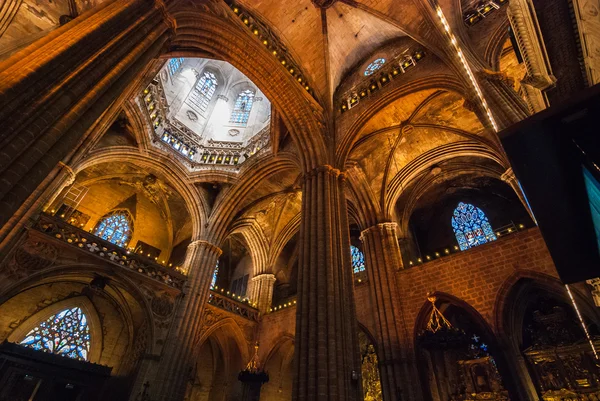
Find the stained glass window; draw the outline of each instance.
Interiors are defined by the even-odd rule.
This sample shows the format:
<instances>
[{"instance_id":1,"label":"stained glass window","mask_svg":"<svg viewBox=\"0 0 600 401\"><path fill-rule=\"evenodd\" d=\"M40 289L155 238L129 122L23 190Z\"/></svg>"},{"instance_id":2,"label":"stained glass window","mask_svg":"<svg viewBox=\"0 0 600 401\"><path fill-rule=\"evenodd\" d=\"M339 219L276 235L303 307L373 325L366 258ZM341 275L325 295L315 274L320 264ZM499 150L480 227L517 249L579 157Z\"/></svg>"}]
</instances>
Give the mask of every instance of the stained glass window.
<instances>
[{"instance_id":1,"label":"stained glass window","mask_svg":"<svg viewBox=\"0 0 600 401\"><path fill-rule=\"evenodd\" d=\"M126 246L131 237L133 224L128 212L124 210L112 212L101 219L96 228L95 235L101 238L111 242L119 246Z\"/></svg>"},{"instance_id":2,"label":"stained glass window","mask_svg":"<svg viewBox=\"0 0 600 401\"><path fill-rule=\"evenodd\" d=\"M177 73L181 66L184 60L184 58L173 58L168 60L168 69L171 76L173 76Z\"/></svg>"},{"instance_id":3,"label":"stained glass window","mask_svg":"<svg viewBox=\"0 0 600 401\"><path fill-rule=\"evenodd\" d=\"M250 90L245 90L239 94L237 99L230 119L230 123L243 124L247 124L249 117L253 104L255 94Z\"/></svg>"},{"instance_id":4,"label":"stained glass window","mask_svg":"<svg viewBox=\"0 0 600 401\"><path fill-rule=\"evenodd\" d=\"M378 70L385 64L386 60L383 58L378 58L369 64L366 68L364 72L364 76L369 76L376 72Z\"/></svg>"},{"instance_id":5,"label":"stained glass window","mask_svg":"<svg viewBox=\"0 0 600 401\"><path fill-rule=\"evenodd\" d=\"M70 309L66 309L59 313L51 316L30 331L20 343L22 345L37 350L66 356L73 359L87 361L90 348L90 332L86 317L80 307L75 307Z\"/></svg>"},{"instance_id":6,"label":"stained glass window","mask_svg":"<svg viewBox=\"0 0 600 401\"><path fill-rule=\"evenodd\" d=\"M451 221L454 232L461 250L465 250L497 239L495 234L484 212L480 209L470 204L460 202L455 210Z\"/></svg>"},{"instance_id":7,"label":"stained glass window","mask_svg":"<svg viewBox=\"0 0 600 401\"><path fill-rule=\"evenodd\" d=\"M218 259L214 270L212 279L210 288L214 288L216 284L219 268L219 262Z\"/></svg>"},{"instance_id":8,"label":"stained glass window","mask_svg":"<svg viewBox=\"0 0 600 401\"><path fill-rule=\"evenodd\" d=\"M189 101L201 111L204 112L208 109L208 106L215 92L218 85L217 79L213 73L209 72L204 72L200 79L197 82L189 97Z\"/></svg>"},{"instance_id":9,"label":"stained glass window","mask_svg":"<svg viewBox=\"0 0 600 401\"><path fill-rule=\"evenodd\" d=\"M358 273L364 271L365 271L365 264L364 255L358 247L351 245L352 268L354 273Z\"/></svg>"}]
</instances>

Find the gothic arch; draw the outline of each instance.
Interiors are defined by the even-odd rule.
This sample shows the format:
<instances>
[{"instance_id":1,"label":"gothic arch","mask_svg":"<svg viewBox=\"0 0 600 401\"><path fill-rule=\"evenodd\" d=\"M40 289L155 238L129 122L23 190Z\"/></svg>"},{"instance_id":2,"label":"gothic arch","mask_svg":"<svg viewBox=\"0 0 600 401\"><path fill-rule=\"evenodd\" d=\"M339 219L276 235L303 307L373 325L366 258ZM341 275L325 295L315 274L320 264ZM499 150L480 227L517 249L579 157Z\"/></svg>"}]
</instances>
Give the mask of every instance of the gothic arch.
<instances>
[{"instance_id":1,"label":"gothic arch","mask_svg":"<svg viewBox=\"0 0 600 401\"><path fill-rule=\"evenodd\" d=\"M533 289L539 289L549 294L554 298L568 305L571 303L564 285L556 278L536 271L517 271L504 281L498 292L494 307L494 316L496 328L498 334L511 341L513 346L517 346L522 329L521 325L523 319L524 305L527 301L527 293ZM588 295L583 293L579 287L571 285L570 289L584 319L589 322L600 323L600 314Z\"/></svg>"},{"instance_id":2,"label":"gothic arch","mask_svg":"<svg viewBox=\"0 0 600 401\"><path fill-rule=\"evenodd\" d=\"M441 292L437 292L430 294L437 298L436 305L442 313L447 312L452 306L456 313L463 314L475 327L474 331L478 332L487 343L491 354L496 362L497 368L506 389L509 392L511 399L518 399L518 388L511 373L513 369L498 339L495 335L489 323L476 309L466 302L452 295ZM431 302L426 301L421 308L416 318L413 333L414 344L417 357L417 365L423 388L424 395L431 394L427 387L429 382L423 349L419 342L420 335L425 329L430 318L433 309ZM466 329L459 326L458 329Z\"/></svg>"},{"instance_id":3,"label":"gothic arch","mask_svg":"<svg viewBox=\"0 0 600 401\"><path fill-rule=\"evenodd\" d=\"M463 156L471 156L491 160L506 169L503 159L499 157L497 153L486 146L468 141L463 142L457 142L436 148L424 153L413 160L408 164L391 179L386 189L387 193L382 201L384 206L384 215L393 217L395 204L405 188L414 180L433 166L450 159Z\"/></svg>"},{"instance_id":4,"label":"gothic arch","mask_svg":"<svg viewBox=\"0 0 600 401\"><path fill-rule=\"evenodd\" d=\"M28 318L17 327L7 338L8 342L18 343L35 327L50 317L66 309L80 307L86 317L90 332L90 349L88 359L89 362L95 363L99 362L103 347L103 332L102 325L95 307L85 295L72 298L68 298L54 303L40 310Z\"/></svg>"},{"instance_id":5,"label":"gothic arch","mask_svg":"<svg viewBox=\"0 0 600 401\"><path fill-rule=\"evenodd\" d=\"M131 149L120 149L118 150L109 149L95 152L88 157L72 167L76 174L81 172L90 167L105 163L120 163L125 160L139 167L143 167L148 168L163 174L169 184L173 186L178 193L183 199L186 205L187 211L191 218L193 237L197 238L201 235L203 227L202 223L208 220L208 209L206 200L200 195L196 189L184 179L187 175L181 166L174 162L162 152L150 150L145 154L135 152L131 152Z\"/></svg>"},{"instance_id":6,"label":"gothic arch","mask_svg":"<svg viewBox=\"0 0 600 401\"><path fill-rule=\"evenodd\" d=\"M177 22L177 34L171 45L169 56L183 55L191 58L200 52L204 55L209 54L227 61L251 79L281 112L282 116L300 152L303 169L307 171L327 162L328 157L325 147L324 112L321 106L301 87L292 78L276 59L270 56L262 45L240 26L241 21L233 17L231 10L223 3L213 3L209 6L204 6L205 14L187 7L184 2L180 8L174 9L172 14ZM272 84L277 81L277 88Z\"/></svg>"},{"instance_id":7,"label":"gothic arch","mask_svg":"<svg viewBox=\"0 0 600 401\"><path fill-rule=\"evenodd\" d=\"M499 165L497 169L482 164L478 165L462 164L443 168L439 174L435 175L425 172L421 175L417 177L411 182L407 183L407 185L415 184L405 191L395 200L394 207L402 200L402 209L398 211L399 215L398 220L401 233L407 233L411 216L418 204L419 199L431 188L448 178L456 177L457 175L464 175L493 178L500 181L503 171Z\"/></svg>"}]
</instances>

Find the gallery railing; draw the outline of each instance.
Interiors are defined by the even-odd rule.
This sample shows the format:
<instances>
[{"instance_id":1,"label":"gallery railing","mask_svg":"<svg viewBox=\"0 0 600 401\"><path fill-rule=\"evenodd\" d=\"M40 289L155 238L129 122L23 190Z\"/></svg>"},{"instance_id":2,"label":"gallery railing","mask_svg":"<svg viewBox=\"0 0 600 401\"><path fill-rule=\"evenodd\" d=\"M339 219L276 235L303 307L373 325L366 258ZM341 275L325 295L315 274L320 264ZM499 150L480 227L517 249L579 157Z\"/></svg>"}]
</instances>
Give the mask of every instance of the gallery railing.
<instances>
[{"instance_id":1,"label":"gallery railing","mask_svg":"<svg viewBox=\"0 0 600 401\"><path fill-rule=\"evenodd\" d=\"M209 304L229 312L231 312L247 319L254 321L258 321L259 313L257 309L243 302L237 301L219 293L215 290L211 290L208 302Z\"/></svg>"},{"instance_id":2,"label":"gallery railing","mask_svg":"<svg viewBox=\"0 0 600 401\"><path fill-rule=\"evenodd\" d=\"M160 265L143 256L132 253L128 250L100 238L91 233L74 226L63 220L47 214L42 214L37 222L34 224L33 229L80 250L110 263L137 273L179 289L182 289L183 285L186 280L186 276L172 268Z\"/></svg>"}]
</instances>

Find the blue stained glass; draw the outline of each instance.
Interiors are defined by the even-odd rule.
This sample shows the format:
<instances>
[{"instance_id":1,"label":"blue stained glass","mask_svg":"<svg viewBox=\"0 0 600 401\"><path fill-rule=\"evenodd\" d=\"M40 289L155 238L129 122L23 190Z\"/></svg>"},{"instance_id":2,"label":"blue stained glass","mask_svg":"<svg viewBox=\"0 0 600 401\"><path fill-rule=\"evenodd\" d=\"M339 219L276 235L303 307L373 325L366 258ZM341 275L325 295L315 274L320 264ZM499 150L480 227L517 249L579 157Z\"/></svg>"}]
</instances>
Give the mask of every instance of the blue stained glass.
<instances>
[{"instance_id":1,"label":"blue stained glass","mask_svg":"<svg viewBox=\"0 0 600 401\"><path fill-rule=\"evenodd\" d=\"M174 76L179 70L184 60L184 58L173 58L168 60L168 69L171 76Z\"/></svg>"},{"instance_id":2,"label":"blue stained glass","mask_svg":"<svg viewBox=\"0 0 600 401\"><path fill-rule=\"evenodd\" d=\"M454 232L461 250L465 250L497 239L495 234L484 212L480 209L470 204L460 202L455 210L451 221Z\"/></svg>"},{"instance_id":3,"label":"blue stained glass","mask_svg":"<svg viewBox=\"0 0 600 401\"><path fill-rule=\"evenodd\" d=\"M86 316L78 306L74 308L66 309L59 313L50 317L28 332L24 339L19 344L40 351L62 355L75 359L87 361L90 348L90 342L91 338Z\"/></svg>"},{"instance_id":4,"label":"blue stained glass","mask_svg":"<svg viewBox=\"0 0 600 401\"><path fill-rule=\"evenodd\" d=\"M385 64L386 60L383 58L378 58L369 64L366 68L364 72L364 76L369 76L376 72L378 70Z\"/></svg>"},{"instance_id":5,"label":"blue stained glass","mask_svg":"<svg viewBox=\"0 0 600 401\"><path fill-rule=\"evenodd\" d=\"M132 223L128 212L124 211L115 211L102 218L98 224L95 231L95 235L116 245L121 246L126 246L132 234Z\"/></svg>"},{"instance_id":6,"label":"blue stained glass","mask_svg":"<svg viewBox=\"0 0 600 401\"><path fill-rule=\"evenodd\" d=\"M210 289L211 287L211 289L215 287L217 279L219 268L219 262L218 259L214 270L212 279Z\"/></svg>"},{"instance_id":7,"label":"blue stained glass","mask_svg":"<svg viewBox=\"0 0 600 401\"><path fill-rule=\"evenodd\" d=\"M352 264L353 271L354 273L358 273L364 271L365 271L365 264L364 255L360 250L358 247L352 245L350 246L351 250Z\"/></svg>"},{"instance_id":8,"label":"blue stained glass","mask_svg":"<svg viewBox=\"0 0 600 401\"><path fill-rule=\"evenodd\" d=\"M239 94L237 99L230 119L230 123L243 124L247 124L249 117L253 104L255 94L250 90L245 90Z\"/></svg>"},{"instance_id":9,"label":"blue stained glass","mask_svg":"<svg viewBox=\"0 0 600 401\"><path fill-rule=\"evenodd\" d=\"M190 102L203 112L205 112L208 108L208 106L215 92L218 85L217 79L213 73L209 72L204 72L201 78L197 82L189 98Z\"/></svg>"}]
</instances>

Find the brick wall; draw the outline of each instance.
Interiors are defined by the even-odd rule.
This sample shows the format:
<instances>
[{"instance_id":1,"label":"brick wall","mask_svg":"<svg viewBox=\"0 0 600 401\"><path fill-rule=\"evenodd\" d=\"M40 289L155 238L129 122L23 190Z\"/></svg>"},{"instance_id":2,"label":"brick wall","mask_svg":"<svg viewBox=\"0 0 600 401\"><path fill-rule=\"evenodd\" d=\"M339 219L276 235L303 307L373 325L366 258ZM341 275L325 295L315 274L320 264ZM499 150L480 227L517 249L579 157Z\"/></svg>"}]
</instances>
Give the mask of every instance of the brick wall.
<instances>
[{"instance_id":1,"label":"brick wall","mask_svg":"<svg viewBox=\"0 0 600 401\"><path fill-rule=\"evenodd\" d=\"M438 292L448 294L465 302L474 308L494 330L497 299L506 295L509 286L520 277L558 278L557 272L538 228L533 228L497 240L460 253L402 271L398 273L401 298L401 306L405 316L407 332L412 335L415 330L415 322L420 311L427 301L427 292Z\"/></svg>"},{"instance_id":2,"label":"brick wall","mask_svg":"<svg viewBox=\"0 0 600 401\"><path fill-rule=\"evenodd\" d=\"M473 307L495 331L497 309L501 306L512 285L521 277L533 278L544 281L558 281L558 275L544 241L538 229L532 228L484 245L399 272L398 276L401 298L400 302L405 324L403 331L409 335L412 344L416 321L422 307L427 303L427 292L437 292L446 294L457 298ZM261 354L264 359L284 336L294 336L296 307L292 307L265 315L260 332ZM374 333L374 319L368 282L355 285L355 296L358 322L372 334Z\"/></svg>"}]
</instances>

